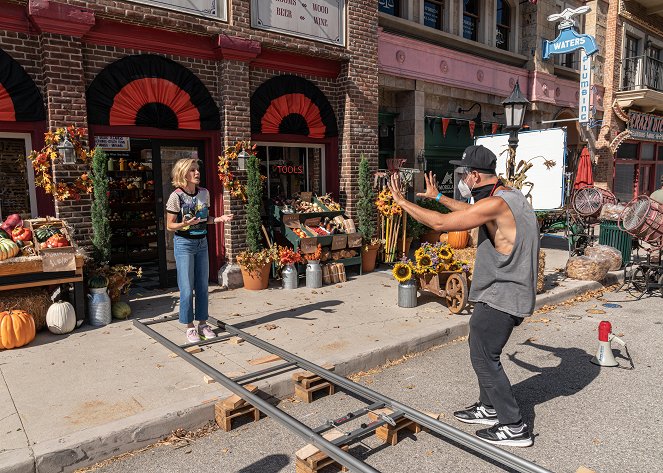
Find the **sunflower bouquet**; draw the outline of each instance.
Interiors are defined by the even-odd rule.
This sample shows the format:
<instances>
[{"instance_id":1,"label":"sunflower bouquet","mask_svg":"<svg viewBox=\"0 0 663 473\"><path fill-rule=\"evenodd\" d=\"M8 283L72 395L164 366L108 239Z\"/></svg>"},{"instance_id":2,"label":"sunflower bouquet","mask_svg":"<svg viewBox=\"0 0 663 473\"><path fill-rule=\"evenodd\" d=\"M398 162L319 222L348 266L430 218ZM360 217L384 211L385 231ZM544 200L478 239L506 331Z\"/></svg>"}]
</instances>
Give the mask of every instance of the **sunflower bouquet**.
<instances>
[{"instance_id":1,"label":"sunflower bouquet","mask_svg":"<svg viewBox=\"0 0 663 473\"><path fill-rule=\"evenodd\" d=\"M381 237L384 247L384 261L389 263L396 261L397 244L403 219L403 210L399 205L394 202L391 192L385 188L379 194L375 202L377 208L381 216ZM405 238L406 226L403 224L403 241Z\"/></svg>"},{"instance_id":2,"label":"sunflower bouquet","mask_svg":"<svg viewBox=\"0 0 663 473\"><path fill-rule=\"evenodd\" d=\"M419 275L428 274L434 274L446 271L459 272L468 270L468 263L455 258L453 250L445 243L438 243L433 244L425 243L419 248L415 252L414 272Z\"/></svg>"}]
</instances>

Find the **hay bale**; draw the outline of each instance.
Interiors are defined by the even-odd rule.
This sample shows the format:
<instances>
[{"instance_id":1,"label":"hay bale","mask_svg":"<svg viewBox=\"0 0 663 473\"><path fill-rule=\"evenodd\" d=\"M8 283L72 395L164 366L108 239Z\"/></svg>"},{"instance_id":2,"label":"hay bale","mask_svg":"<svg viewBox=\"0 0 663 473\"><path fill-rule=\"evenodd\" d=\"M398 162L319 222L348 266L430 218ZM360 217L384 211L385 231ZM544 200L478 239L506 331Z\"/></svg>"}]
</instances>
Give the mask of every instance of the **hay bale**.
<instances>
[{"instance_id":1,"label":"hay bale","mask_svg":"<svg viewBox=\"0 0 663 473\"><path fill-rule=\"evenodd\" d=\"M48 289L30 288L27 289L21 289L10 291L4 291L0 292L0 311L5 311L13 309L23 310L33 315L37 332L46 327L46 313L52 302Z\"/></svg>"},{"instance_id":2,"label":"hay bale","mask_svg":"<svg viewBox=\"0 0 663 473\"><path fill-rule=\"evenodd\" d=\"M545 253L539 249L539 256L537 282L537 287L536 291L538 295L539 294L544 292L544 282L545 260Z\"/></svg>"},{"instance_id":3,"label":"hay bale","mask_svg":"<svg viewBox=\"0 0 663 473\"><path fill-rule=\"evenodd\" d=\"M454 257L457 260L467 261L469 268L468 279L472 280L471 279L475 263L477 248L475 247L469 247L461 249L453 249Z\"/></svg>"}]
</instances>

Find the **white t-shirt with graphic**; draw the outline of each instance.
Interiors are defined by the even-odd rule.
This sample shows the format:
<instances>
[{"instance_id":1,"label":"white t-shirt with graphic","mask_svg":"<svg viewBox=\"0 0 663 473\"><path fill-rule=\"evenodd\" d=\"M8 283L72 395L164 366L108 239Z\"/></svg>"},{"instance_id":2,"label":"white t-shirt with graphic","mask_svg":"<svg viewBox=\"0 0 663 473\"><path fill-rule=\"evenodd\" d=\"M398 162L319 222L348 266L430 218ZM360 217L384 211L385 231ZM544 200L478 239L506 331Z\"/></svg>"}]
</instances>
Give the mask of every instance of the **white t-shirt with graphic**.
<instances>
[{"instance_id":1,"label":"white t-shirt with graphic","mask_svg":"<svg viewBox=\"0 0 663 473\"><path fill-rule=\"evenodd\" d=\"M177 188L170 196L166 205L166 211L177 216L177 222L181 223L186 216L187 220L195 216L201 220L200 223L186 227L181 230L176 231L176 235L188 238L203 238L207 233L207 222L209 214L210 198L209 190L199 187L194 194L190 194L181 188Z\"/></svg>"}]
</instances>

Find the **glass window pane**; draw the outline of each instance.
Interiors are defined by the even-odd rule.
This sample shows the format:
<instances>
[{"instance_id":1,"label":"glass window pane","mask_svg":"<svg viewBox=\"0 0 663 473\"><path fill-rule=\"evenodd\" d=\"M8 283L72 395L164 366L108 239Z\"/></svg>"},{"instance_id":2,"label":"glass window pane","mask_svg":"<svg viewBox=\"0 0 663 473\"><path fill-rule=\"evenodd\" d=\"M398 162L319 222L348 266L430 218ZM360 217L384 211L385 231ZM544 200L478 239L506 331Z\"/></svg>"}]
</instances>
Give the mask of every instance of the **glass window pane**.
<instances>
[{"instance_id":1,"label":"glass window pane","mask_svg":"<svg viewBox=\"0 0 663 473\"><path fill-rule=\"evenodd\" d=\"M424 25L433 28L438 29L442 29L442 15L443 13L442 4L432 1L425 0L424 5Z\"/></svg>"},{"instance_id":2,"label":"glass window pane","mask_svg":"<svg viewBox=\"0 0 663 473\"><path fill-rule=\"evenodd\" d=\"M478 36L478 29L479 7L478 0L464 0L463 5L463 37L477 42Z\"/></svg>"},{"instance_id":3,"label":"glass window pane","mask_svg":"<svg viewBox=\"0 0 663 473\"><path fill-rule=\"evenodd\" d=\"M464 12L472 14L478 16L479 14L479 1L477 0L464 0L463 3Z\"/></svg>"},{"instance_id":4,"label":"glass window pane","mask_svg":"<svg viewBox=\"0 0 663 473\"><path fill-rule=\"evenodd\" d=\"M400 11L399 6L399 0L379 0L378 9L379 11L396 16L399 16Z\"/></svg>"},{"instance_id":5,"label":"glass window pane","mask_svg":"<svg viewBox=\"0 0 663 473\"><path fill-rule=\"evenodd\" d=\"M659 189L663 188L663 181L662 183L663 175L663 164L658 164L656 167L656 175L654 185L655 189Z\"/></svg>"},{"instance_id":6,"label":"glass window pane","mask_svg":"<svg viewBox=\"0 0 663 473\"><path fill-rule=\"evenodd\" d=\"M650 189L651 175L653 171L653 166L648 165L644 166L640 166L640 169L638 179L638 186L639 190L638 194L644 194L648 195L654 189Z\"/></svg>"},{"instance_id":7,"label":"glass window pane","mask_svg":"<svg viewBox=\"0 0 663 473\"><path fill-rule=\"evenodd\" d=\"M617 149L616 159L637 159L637 147L638 147L637 143L624 143Z\"/></svg>"},{"instance_id":8,"label":"glass window pane","mask_svg":"<svg viewBox=\"0 0 663 473\"><path fill-rule=\"evenodd\" d=\"M658 148L658 159L659 161L663 161L663 145L659 145Z\"/></svg>"},{"instance_id":9,"label":"glass window pane","mask_svg":"<svg viewBox=\"0 0 663 473\"><path fill-rule=\"evenodd\" d=\"M645 160L654 160L654 151L655 147L654 143L648 142L643 142L640 146L640 159Z\"/></svg>"},{"instance_id":10,"label":"glass window pane","mask_svg":"<svg viewBox=\"0 0 663 473\"><path fill-rule=\"evenodd\" d=\"M615 178L614 193L619 201L628 202L633 198L633 194L635 177L635 165L631 164L623 164L617 163L615 170Z\"/></svg>"}]
</instances>

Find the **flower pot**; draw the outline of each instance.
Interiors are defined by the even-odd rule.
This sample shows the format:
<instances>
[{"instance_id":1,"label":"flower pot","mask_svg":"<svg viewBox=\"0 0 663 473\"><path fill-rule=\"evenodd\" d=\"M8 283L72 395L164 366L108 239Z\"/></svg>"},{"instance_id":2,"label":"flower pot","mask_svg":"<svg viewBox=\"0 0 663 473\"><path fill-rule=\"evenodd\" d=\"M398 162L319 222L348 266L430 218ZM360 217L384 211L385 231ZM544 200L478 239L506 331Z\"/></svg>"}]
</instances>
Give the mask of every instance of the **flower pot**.
<instances>
[{"instance_id":1,"label":"flower pot","mask_svg":"<svg viewBox=\"0 0 663 473\"><path fill-rule=\"evenodd\" d=\"M403 255L407 256L409 253L410 247L412 243L413 239L412 237L407 237L405 241L405 250L403 254L403 243L402 239L398 239L397 244L397 254L403 256Z\"/></svg>"},{"instance_id":2,"label":"flower pot","mask_svg":"<svg viewBox=\"0 0 663 473\"><path fill-rule=\"evenodd\" d=\"M248 290L262 290L267 288L269 283L269 275L271 264L267 263L259 270L251 272L247 271L244 267L240 266L244 284L244 288Z\"/></svg>"},{"instance_id":3,"label":"flower pot","mask_svg":"<svg viewBox=\"0 0 663 473\"><path fill-rule=\"evenodd\" d=\"M362 272L367 273L371 272L375 269L377 256L379 245L368 245L362 249Z\"/></svg>"},{"instance_id":4,"label":"flower pot","mask_svg":"<svg viewBox=\"0 0 663 473\"><path fill-rule=\"evenodd\" d=\"M411 279L398 284L398 306L404 308L413 308L417 306L417 284L415 280Z\"/></svg>"},{"instance_id":5,"label":"flower pot","mask_svg":"<svg viewBox=\"0 0 663 473\"><path fill-rule=\"evenodd\" d=\"M429 230L429 231L421 235L420 239L422 243L427 242L427 243L434 244L438 242L441 234L443 232L439 231Z\"/></svg>"}]
</instances>

